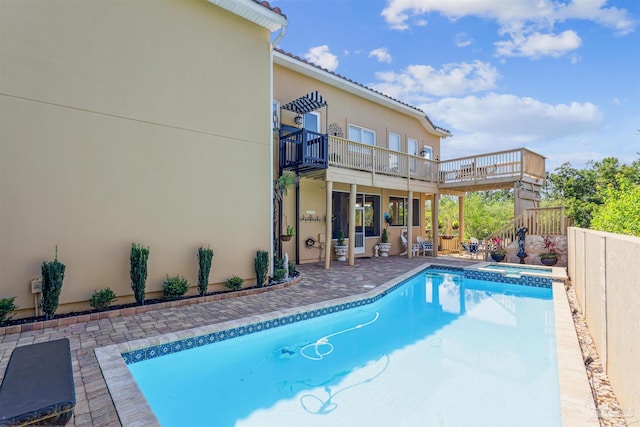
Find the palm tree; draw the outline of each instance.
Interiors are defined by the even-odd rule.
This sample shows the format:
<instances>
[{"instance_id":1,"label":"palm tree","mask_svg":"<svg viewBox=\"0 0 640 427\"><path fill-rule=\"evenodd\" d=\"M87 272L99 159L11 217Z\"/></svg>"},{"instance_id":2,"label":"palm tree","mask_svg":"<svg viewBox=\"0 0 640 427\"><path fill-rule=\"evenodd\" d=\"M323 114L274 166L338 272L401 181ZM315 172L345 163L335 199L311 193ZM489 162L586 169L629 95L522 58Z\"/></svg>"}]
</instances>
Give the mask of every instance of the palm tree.
<instances>
[{"instance_id":1,"label":"palm tree","mask_svg":"<svg viewBox=\"0 0 640 427\"><path fill-rule=\"evenodd\" d=\"M288 188L295 183L296 175L289 171L284 171L281 176L274 180L273 186L274 206L274 215L273 219L274 223L274 245L277 254L279 251L279 243L278 234L280 219L280 215L282 200L288 193Z\"/></svg>"}]
</instances>

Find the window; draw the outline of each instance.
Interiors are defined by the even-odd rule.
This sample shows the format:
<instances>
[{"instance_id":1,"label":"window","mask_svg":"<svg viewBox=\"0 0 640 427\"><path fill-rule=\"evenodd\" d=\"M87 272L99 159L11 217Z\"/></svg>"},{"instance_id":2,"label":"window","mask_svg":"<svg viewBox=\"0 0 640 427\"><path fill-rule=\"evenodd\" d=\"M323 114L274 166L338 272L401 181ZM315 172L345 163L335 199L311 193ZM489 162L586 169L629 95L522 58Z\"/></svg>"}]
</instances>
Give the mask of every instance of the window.
<instances>
[{"instance_id":1,"label":"window","mask_svg":"<svg viewBox=\"0 0 640 427\"><path fill-rule=\"evenodd\" d=\"M320 114L316 112L312 112L310 113L306 113L303 118L303 125L305 129L315 132L320 132Z\"/></svg>"},{"instance_id":2,"label":"window","mask_svg":"<svg viewBox=\"0 0 640 427\"><path fill-rule=\"evenodd\" d=\"M272 103L272 114L273 130L278 130L280 127L280 103L277 101L273 100Z\"/></svg>"},{"instance_id":3,"label":"window","mask_svg":"<svg viewBox=\"0 0 640 427\"><path fill-rule=\"evenodd\" d=\"M389 208L388 212L392 215L393 220L391 225L396 226L406 226L408 217L408 204L406 198L396 197L389 197ZM420 212L419 199L413 199L412 207L413 211L413 226L419 226L420 222Z\"/></svg>"},{"instance_id":4,"label":"window","mask_svg":"<svg viewBox=\"0 0 640 427\"><path fill-rule=\"evenodd\" d=\"M426 159L433 159L433 149L431 146L425 145L423 146L423 150L421 153L422 157L423 157Z\"/></svg>"},{"instance_id":5,"label":"window","mask_svg":"<svg viewBox=\"0 0 640 427\"><path fill-rule=\"evenodd\" d=\"M380 196L376 195L364 195L364 219L365 235L366 237L375 236L380 236Z\"/></svg>"},{"instance_id":6,"label":"window","mask_svg":"<svg viewBox=\"0 0 640 427\"><path fill-rule=\"evenodd\" d=\"M381 204L379 195L373 195L357 194L356 207L364 207L364 217L362 223L364 227L364 235L367 237L380 236L380 232ZM332 195L333 214L332 217L332 238L336 240L339 230L342 229L346 238L348 231L349 205L349 193L334 191Z\"/></svg>"},{"instance_id":7,"label":"window","mask_svg":"<svg viewBox=\"0 0 640 427\"><path fill-rule=\"evenodd\" d=\"M400 151L400 135L395 133L389 132L388 139L388 149L395 151ZM390 170L395 171L399 171L399 156L396 154L389 154L389 166Z\"/></svg>"},{"instance_id":8,"label":"window","mask_svg":"<svg viewBox=\"0 0 640 427\"><path fill-rule=\"evenodd\" d=\"M350 124L349 127L349 134L348 138L353 141L363 143L371 146L375 146L375 131Z\"/></svg>"}]
</instances>

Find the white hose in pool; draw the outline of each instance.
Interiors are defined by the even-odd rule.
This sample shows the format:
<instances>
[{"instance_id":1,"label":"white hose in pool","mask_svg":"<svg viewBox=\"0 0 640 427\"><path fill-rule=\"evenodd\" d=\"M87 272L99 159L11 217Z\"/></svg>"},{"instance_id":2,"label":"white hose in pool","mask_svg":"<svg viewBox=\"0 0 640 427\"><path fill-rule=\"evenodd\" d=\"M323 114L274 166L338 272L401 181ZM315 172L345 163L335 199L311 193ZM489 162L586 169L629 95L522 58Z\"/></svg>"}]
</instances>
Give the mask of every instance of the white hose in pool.
<instances>
[{"instance_id":1,"label":"white hose in pool","mask_svg":"<svg viewBox=\"0 0 640 427\"><path fill-rule=\"evenodd\" d=\"M377 311L374 318L370 321L366 323L357 325L353 327L325 336L319 339L315 342L307 345L301 348L300 352L302 356L308 359L317 361L321 360L333 352L334 346L329 342L329 338L338 335L367 326L375 322L379 318L379 314ZM315 348L315 355L308 356L310 355L305 354L305 350L311 347ZM319 351L321 346L327 347L327 350L323 352Z\"/></svg>"}]
</instances>

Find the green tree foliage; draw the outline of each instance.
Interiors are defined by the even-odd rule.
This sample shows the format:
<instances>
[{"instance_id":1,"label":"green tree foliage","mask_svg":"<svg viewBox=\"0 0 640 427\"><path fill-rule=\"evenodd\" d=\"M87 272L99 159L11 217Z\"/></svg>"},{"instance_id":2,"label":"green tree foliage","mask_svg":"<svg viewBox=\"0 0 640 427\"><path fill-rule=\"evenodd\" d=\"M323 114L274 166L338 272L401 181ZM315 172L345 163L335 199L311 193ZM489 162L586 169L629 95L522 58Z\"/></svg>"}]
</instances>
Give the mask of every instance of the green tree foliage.
<instances>
[{"instance_id":1,"label":"green tree foliage","mask_svg":"<svg viewBox=\"0 0 640 427\"><path fill-rule=\"evenodd\" d=\"M42 277L42 300L41 304L47 320L52 317L57 309L63 283L66 266L57 260L57 245L56 248L55 261L43 262L41 269Z\"/></svg>"},{"instance_id":2,"label":"green tree foliage","mask_svg":"<svg viewBox=\"0 0 640 427\"><path fill-rule=\"evenodd\" d=\"M147 264L149 253L149 247L144 247L141 245L133 243L131 248L130 259L130 271L131 285L136 301L140 305L144 305L144 301L147 273Z\"/></svg>"},{"instance_id":3,"label":"green tree foliage","mask_svg":"<svg viewBox=\"0 0 640 427\"><path fill-rule=\"evenodd\" d=\"M586 169L574 169L570 163L566 163L555 169L555 173L548 174L544 196L547 205L564 205L568 207L567 215L573 219L575 225L584 228L590 228L592 219L601 206L605 203L609 191L620 191L623 184L630 182L640 185L640 160L636 161L630 166L622 164L615 158L606 158L599 162L589 162Z\"/></svg>"},{"instance_id":4,"label":"green tree foliage","mask_svg":"<svg viewBox=\"0 0 640 427\"><path fill-rule=\"evenodd\" d=\"M498 190L496 191L486 191L467 193L464 200L465 208L465 221L464 238L476 237L481 240L498 229L513 218L513 192L509 190ZM439 218L443 233L448 233L452 231L451 225L458 220L459 211L457 197L444 196L440 199L439 212ZM427 230L431 228L431 212L427 209L425 213Z\"/></svg>"},{"instance_id":5,"label":"green tree foliage","mask_svg":"<svg viewBox=\"0 0 640 427\"><path fill-rule=\"evenodd\" d=\"M594 213L591 223L591 227L597 230L629 235L640 236L640 184L635 183L627 176L620 174L616 177L616 184L610 184L604 191L604 202Z\"/></svg>"},{"instance_id":6,"label":"green tree foliage","mask_svg":"<svg viewBox=\"0 0 640 427\"><path fill-rule=\"evenodd\" d=\"M269 265L269 253L266 251L258 250L254 261L254 265L256 276L256 286L260 287L264 286L268 273Z\"/></svg>"},{"instance_id":7,"label":"green tree foliage","mask_svg":"<svg viewBox=\"0 0 640 427\"><path fill-rule=\"evenodd\" d=\"M499 191L487 191L472 193L467 193L465 200L465 238L475 237L481 240L500 228L513 219L513 192L501 190Z\"/></svg>"},{"instance_id":8,"label":"green tree foliage","mask_svg":"<svg viewBox=\"0 0 640 427\"><path fill-rule=\"evenodd\" d=\"M212 259L214 255L213 250L209 247L205 248L201 246L198 251L199 270L198 273L198 285L199 295L203 297L206 293L208 288L208 281L212 263Z\"/></svg>"}]
</instances>

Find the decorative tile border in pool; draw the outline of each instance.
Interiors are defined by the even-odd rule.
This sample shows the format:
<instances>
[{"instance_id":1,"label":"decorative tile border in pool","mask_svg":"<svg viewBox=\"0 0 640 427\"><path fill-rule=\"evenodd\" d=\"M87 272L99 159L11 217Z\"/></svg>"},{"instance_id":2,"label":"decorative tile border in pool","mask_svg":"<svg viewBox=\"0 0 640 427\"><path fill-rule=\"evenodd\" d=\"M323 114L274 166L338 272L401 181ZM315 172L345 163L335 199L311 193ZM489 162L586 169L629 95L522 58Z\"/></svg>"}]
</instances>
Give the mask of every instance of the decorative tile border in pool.
<instances>
[{"instance_id":1,"label":"decorative tile border in pool","mask_svg":"<svg viewBox=\"0 0 640 427\"><path fill-rule=\"evenodd\" d=\"M302 311L278 316L281 312L277 312L275 317L245 324L172 341L147 346L123 352L122 356L126 364L130 364L230 339L262 331L359 307L374 303L403 285L417 273L426 272L432 269L443 270L464 274L464 278L495 281L504 283L551 288L551 279L531 276L509 277L496 273L447 266L431 265L426 268L419 268L401 277L399 281L389 282L365 294L365 299L359 294L349 298L360 298L353 300L336 300L327 302L325 306L301 308Z\"/></svg>"}]
</instances>

